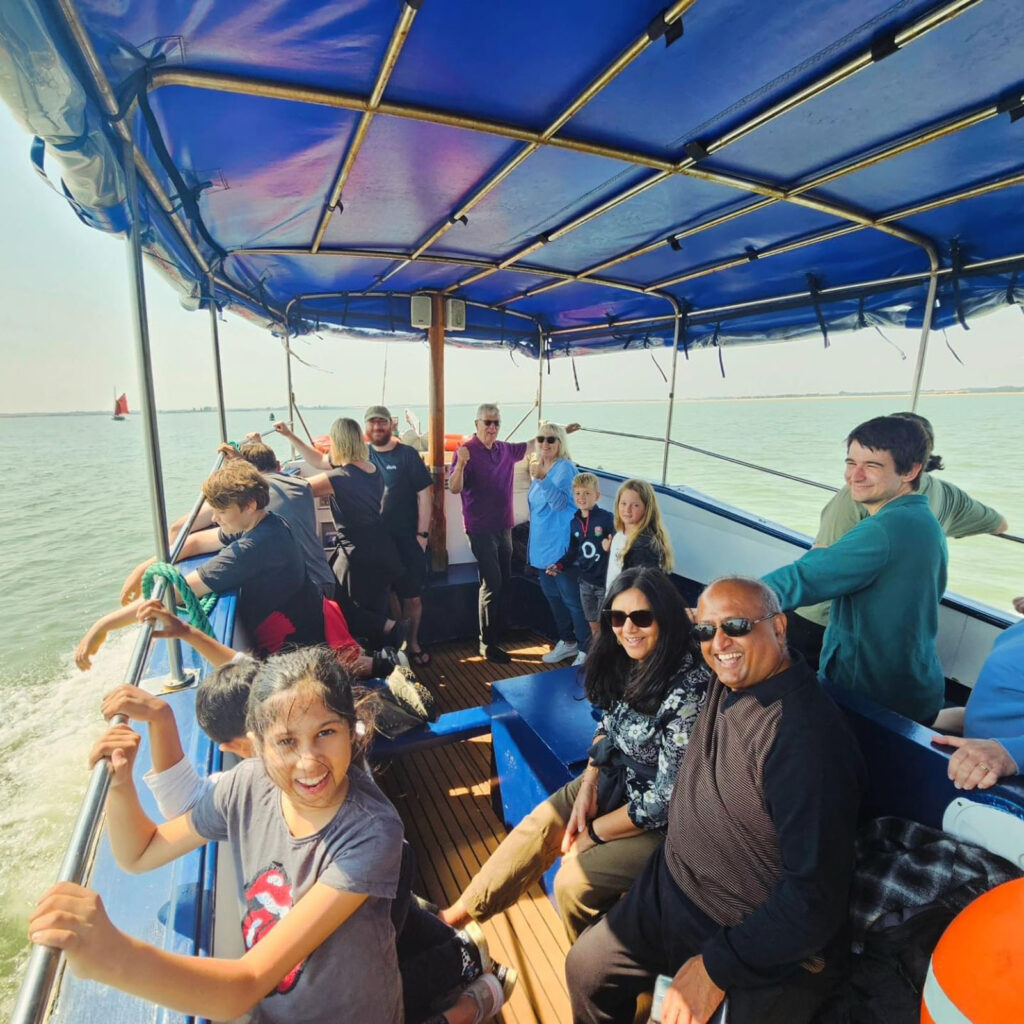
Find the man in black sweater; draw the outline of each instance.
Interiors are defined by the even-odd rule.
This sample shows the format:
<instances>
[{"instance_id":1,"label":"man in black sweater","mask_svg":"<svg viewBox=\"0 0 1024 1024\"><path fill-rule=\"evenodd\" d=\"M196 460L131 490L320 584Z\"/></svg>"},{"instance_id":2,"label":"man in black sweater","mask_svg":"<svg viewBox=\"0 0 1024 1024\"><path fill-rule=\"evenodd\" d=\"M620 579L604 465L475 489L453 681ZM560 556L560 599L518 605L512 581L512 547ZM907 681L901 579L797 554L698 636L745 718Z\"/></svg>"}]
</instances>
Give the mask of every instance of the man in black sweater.
<instances>
[{"instance_id":1,"label":"man in black sweater","mask_svg":"<svg viewBox=\"0 0 1024 1024\"><path fill-rule=\"evenodd\" d=\"M854 863L854 838L864 770L860 752L841 715L803 661L792 659L786 645L786 620L772 591L758 581L733 576L713 582L700 597L694 630L714 676L674 786L664 847L655 853L626 897L580 938L569 954L566 967L575 1024L630 1020L637 995L651 988L658 973L674 977L660 1011L663 1024L706 1024L728 994L730 1024L799 1024L810 1020L833 986L842 965L848 894Z\"/></svg>"}]
</instances>

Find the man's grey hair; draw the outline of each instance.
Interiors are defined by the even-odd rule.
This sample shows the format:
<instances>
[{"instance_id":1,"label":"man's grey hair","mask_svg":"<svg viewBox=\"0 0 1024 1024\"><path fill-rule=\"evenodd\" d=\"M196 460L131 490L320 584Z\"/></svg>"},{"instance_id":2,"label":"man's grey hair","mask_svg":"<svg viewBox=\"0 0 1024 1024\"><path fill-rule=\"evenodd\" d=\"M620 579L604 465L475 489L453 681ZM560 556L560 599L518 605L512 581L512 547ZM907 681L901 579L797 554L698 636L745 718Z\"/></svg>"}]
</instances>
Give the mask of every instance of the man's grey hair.
<instances>
[{"instance_id":1,"label":"man's grey hair","mask_svg":"<svg viewBox=\"0 0 1024 1024\"><path fill-rule=\"evenodd\" d=\"M742 586L756 592L760 597L762 608L761 615L766 616L780 614L782 610L778 596L774 590L759 579L740 575L725 575L712 580L702 592L705 593L716 585L725 583Z\"/></svg>"},{"instance_id":2,"label":"man's grey hair","mask_svg":"<svg viewBox=\"0 0 1024 1024\"><path fill-rule=\"evenodd\" d=\"M494 418L500 416L500 411L497 405L492 403L486 403L479 406L476 413L475 419L480 420L486 418Z\"/></svg>"}]
</instances>

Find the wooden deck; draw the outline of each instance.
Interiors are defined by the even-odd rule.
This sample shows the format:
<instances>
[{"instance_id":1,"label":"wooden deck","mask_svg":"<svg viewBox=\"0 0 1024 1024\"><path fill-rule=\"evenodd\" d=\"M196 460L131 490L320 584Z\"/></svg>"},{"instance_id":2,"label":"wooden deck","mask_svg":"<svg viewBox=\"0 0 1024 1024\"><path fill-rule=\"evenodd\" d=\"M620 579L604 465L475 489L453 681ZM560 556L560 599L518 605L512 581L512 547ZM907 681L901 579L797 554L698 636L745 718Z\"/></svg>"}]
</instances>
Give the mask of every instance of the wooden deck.
<instances>
[{"instance_id":1,"label":"wooden deck","mask_svg":"<svg viewBox=\"0 0 1024 1024\"><path fill-rule=\"evenodd\" d=\"M416 891L442 906L451 903L505 835L504 825L491 806L491 742L488 736L399 757L377 769L379 782L402 816L418 861ZM483 925L493 958L516 968L521 974L515 993L498 1020L513 1024L563 1024L571 1019L563 969L568 944L560 920L542 889L536 883L512 908ZM508 666L489 663L478 655L475 643L452 643L433 647L431 666L416 669L418 677L435 692L444 712L490 703L490 680L540 672L549 668L539 659L550 647L538 636L524 633L505 646L514 659Z\"/></svg>"}]
</instances>

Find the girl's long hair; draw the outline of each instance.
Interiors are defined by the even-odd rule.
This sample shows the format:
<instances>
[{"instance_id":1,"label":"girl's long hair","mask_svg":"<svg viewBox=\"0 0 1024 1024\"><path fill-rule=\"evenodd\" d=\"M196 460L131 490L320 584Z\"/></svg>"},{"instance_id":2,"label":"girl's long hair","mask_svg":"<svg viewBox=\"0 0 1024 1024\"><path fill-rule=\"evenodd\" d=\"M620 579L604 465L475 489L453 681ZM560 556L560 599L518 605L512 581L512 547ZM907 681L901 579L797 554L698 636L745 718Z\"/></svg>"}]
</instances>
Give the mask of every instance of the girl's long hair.
<instances>
[{"instance_id":1,"label":"girl's long hair","mask_svg":"<svg viewBox=\"0 0 1024 1024\"><path fill-rule=\"evenodd\" d=\"M645 506L645 513L634 534L627 538L622 554L623 560L641 533L649 533L661 557L661 568L667 572L673 568L673 551L667 532L664 527L653 487L645 480L633 478L625 481L620 485L616 494L614 506L614 524L617 532L624 532L625 528L619 513L619 501L624 491L629 490L636 493Z\"/></svg>"},{"instance_id":2,"label":"girl's long hair","mask_svg":"<svg viewBox=\"0 0 1024 1024\"><path fill-rule=\"evenodd\" d=\"M348 723L351 731L352 763L358 763L364 755L373 735L373 699L353 690L349 671L338 660L334 652L327 645L302 648L274 655L263 662L251 685L246 716L246 727L262 747L265 734L278 719L287 702L281 698L289 694L297 696L301 693L319 697L327 708Z\"/></svg>"},{"instance_id":3,"label":"girl's long hair","mask_svg":"<svg viewBox=\"0 0 1024 1024\"><path fill-rule=\"evenodd\" d=\"M590 702L606 710L619 700L644 714L651 714L660 706L675 675L698 655L684 601L669 577L660 570L649 566L621 571L606 595L600 618L600 632L592 643L585 662L585 691ZM653 652L640 663L630 658L615 637L608 613L615 598L625 591L634 588L640 590L647 599L659 628L658 640Z\"/></svg>"}]
</instances>

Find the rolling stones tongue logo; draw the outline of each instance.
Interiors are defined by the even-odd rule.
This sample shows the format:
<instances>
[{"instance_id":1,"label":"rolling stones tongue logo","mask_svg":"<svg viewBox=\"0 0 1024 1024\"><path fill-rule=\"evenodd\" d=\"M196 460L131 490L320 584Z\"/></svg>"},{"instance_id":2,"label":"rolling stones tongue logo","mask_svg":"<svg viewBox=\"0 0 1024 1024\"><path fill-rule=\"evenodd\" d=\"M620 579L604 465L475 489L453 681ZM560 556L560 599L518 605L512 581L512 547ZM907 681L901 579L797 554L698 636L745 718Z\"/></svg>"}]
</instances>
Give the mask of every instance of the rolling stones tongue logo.
<instances>
[{"instance_id":1,"label":"rolling stones tongue logo","mask_svg":"<svg viewBox=\"0 0 1024 1024\"><path fill-rule=\"evenodd\" d=\"M268 933L293 907L292 885L281 863L273 862L270 866L262 870L246 889L246 913L242 922L243 939L246 949L250 949ZM290 971L277 985L275 992L283 994L290 992L297 982L305 963L304 959Z\"/></svg>"}]
</instances>

